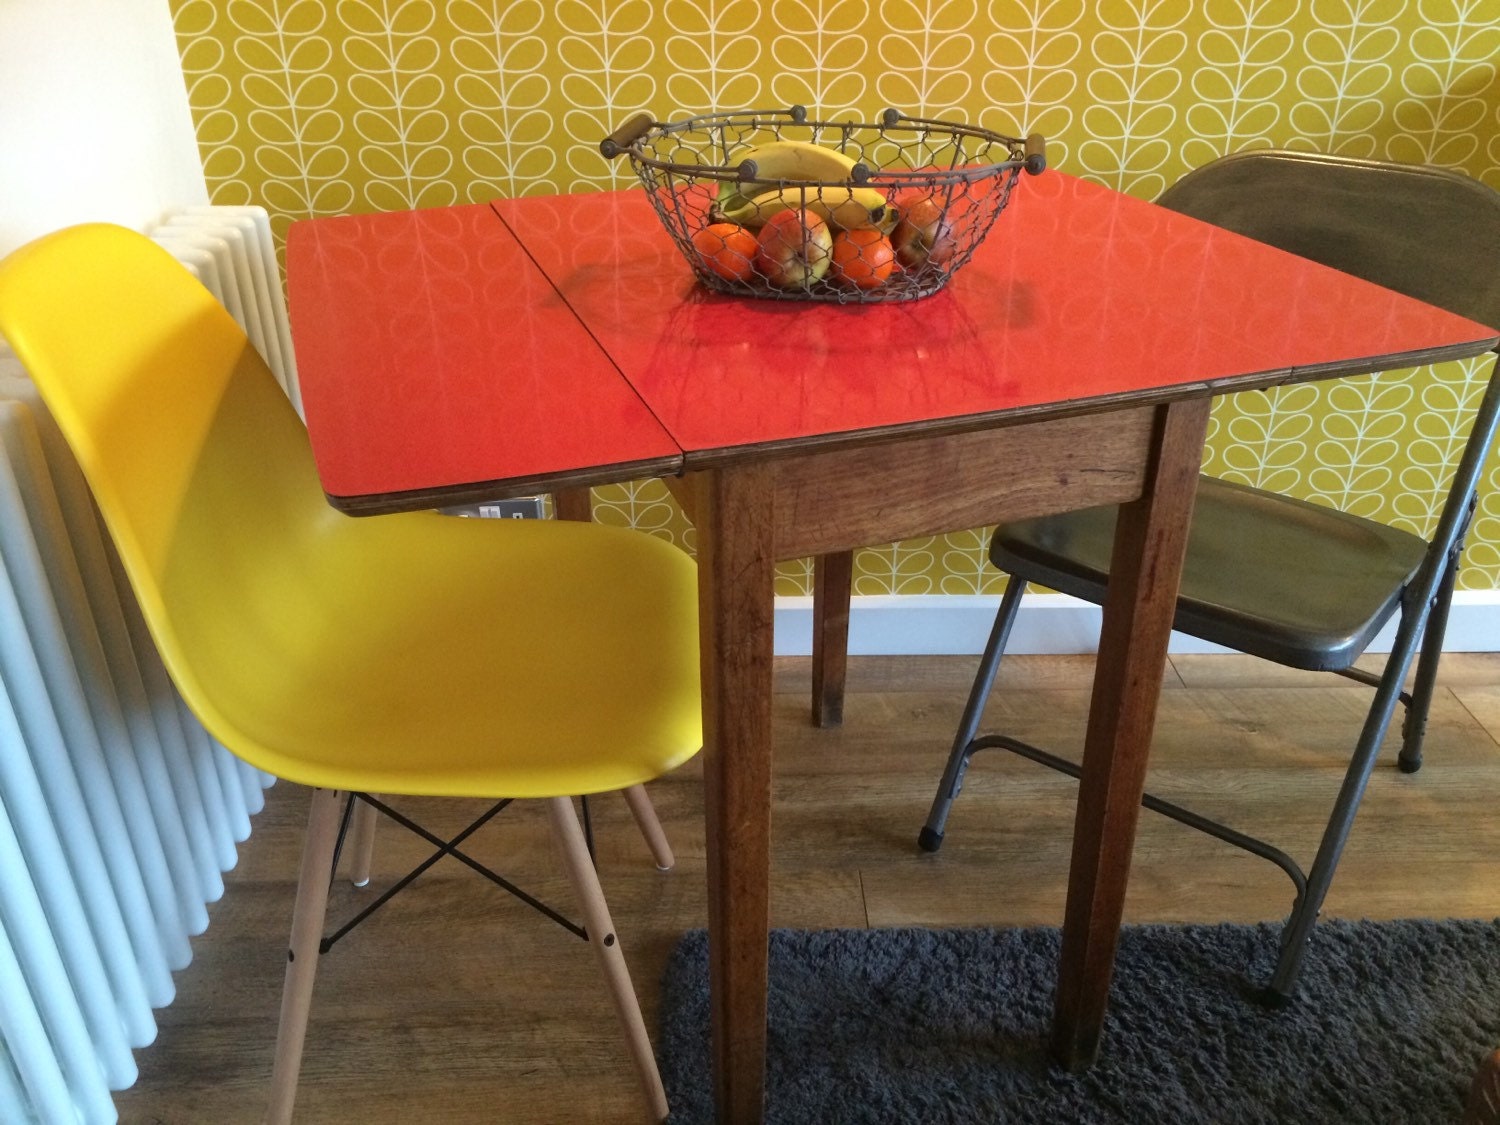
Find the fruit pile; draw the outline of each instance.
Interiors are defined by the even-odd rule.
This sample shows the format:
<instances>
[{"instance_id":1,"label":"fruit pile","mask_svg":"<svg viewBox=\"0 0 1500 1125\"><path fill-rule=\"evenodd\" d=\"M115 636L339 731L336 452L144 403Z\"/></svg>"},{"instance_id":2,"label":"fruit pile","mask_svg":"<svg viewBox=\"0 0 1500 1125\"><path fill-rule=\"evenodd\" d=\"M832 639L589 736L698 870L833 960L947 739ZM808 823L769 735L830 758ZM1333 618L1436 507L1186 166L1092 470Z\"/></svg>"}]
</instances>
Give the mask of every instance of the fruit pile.
<instances>
[{"instance_id":1,"label":"fruit pile","mask_svg":"<svg viewBox=\"0 0 1500 1125\"><path fill-rule=\"evenodd\" d=\"M704 287L736 295L838 303L904 301L935 294L964 266L1006 206L1021 171L1038 176L1046 169L1045 140L1039 133L1017 138L963 123L907 116L889 107L874 121L811 120L804 106L792 105L785 110L713 111L663 123L642 110L599 142L606 159L627 156L660 220Z\"/></svg>"},{"instance_id":2,"label":"fruit pile","mask_svg":"<svg viewBox=\"0 0 1500 1125\"><path fill-rule=\"evenodd\" d=\"M748 291L767 288L788 293L830 289L869 293L918 281L921 275L939 271L953 258L956 243L944 200L933 192L917 188L897 191L852 185L856 160L837 150L803 141L776 140L753 147L739 156L755 163L754 180L723 180L706 213L706 223L690 235L698 270Z\"/></svg>"}]
</instances>

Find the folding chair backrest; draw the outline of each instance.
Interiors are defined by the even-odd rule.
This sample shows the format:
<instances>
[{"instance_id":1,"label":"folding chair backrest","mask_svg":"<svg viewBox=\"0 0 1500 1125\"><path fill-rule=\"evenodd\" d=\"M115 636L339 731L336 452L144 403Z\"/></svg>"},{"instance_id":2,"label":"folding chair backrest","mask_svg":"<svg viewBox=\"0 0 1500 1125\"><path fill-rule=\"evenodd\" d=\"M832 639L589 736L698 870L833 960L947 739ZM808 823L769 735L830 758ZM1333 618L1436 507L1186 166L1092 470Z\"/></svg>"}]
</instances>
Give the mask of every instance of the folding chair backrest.
<instances>
[{"instance_id":1,"label":"folding chair backrest","mask_svg":"<svg viewBox=\"0 0 1500 1125\"><path fill-rule=\"evenodd\" d=\"M1225 157L1184 176L1160 196L1158 204L1357 276L1491 326L1500 325L1500 194L1467 177L1434 168L1278 151L1253 151Z\"/></svg>"},{"instance_id":2,"label":"folding chair backrest","mask_svg":"<svg viewBox=\"0 0 1500 1125\"><path fill-rule=\"evenodd\" d=\"M1160 196L1161 205L1360 277L1493 327L1500 326L1500 269L1496 268L1500 239L1500 193L1462 175L1429 167L1264 149L1224 157L1186 175ZM1411 588L1418 593L1435 585L1445 556L1461 539L1475 503L1477 483L1500 417L1500 360L1495 361L1439 522L1430 537L1433 551Z\"/></svg>"}]
</instances>

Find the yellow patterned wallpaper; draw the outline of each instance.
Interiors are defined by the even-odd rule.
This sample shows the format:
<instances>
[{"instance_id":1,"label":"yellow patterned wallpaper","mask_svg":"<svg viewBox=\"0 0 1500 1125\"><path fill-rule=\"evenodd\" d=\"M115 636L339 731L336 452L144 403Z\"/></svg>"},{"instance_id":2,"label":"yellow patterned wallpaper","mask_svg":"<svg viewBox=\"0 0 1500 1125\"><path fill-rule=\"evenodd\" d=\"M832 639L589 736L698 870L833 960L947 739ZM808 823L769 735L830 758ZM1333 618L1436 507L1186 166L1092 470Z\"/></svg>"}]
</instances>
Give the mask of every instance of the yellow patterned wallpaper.
<instances>
[{"instance_id":1,"label":"yellow patterned wallpaper","mask_svg":"<svg viewBox=\"0 0 1500 1125\"><path fill-rule=\"evenodd\" d=\"M627 186L630 171L599 156L597 140L641 107L664 120L703 110L805 104L817 115L870 117L884 107L1048 136L1052 165L1149 199L1187 169L1231 150L1273 146L1438 163L1500 186L1500 0L632 0L171 0L205 169L215 202L264 204L279 233L301 216L433 206L507 196ZM1432 522L1483 367L1477 362L1221 400L1214 416L1206 470L1327 502L1422 531ZM856 576L857 593L979 593L995 589L980 530L861 551ZM633 525L691 546L691 530L657 481L596 490L596 518ZM1492 465L1461 584L1470 588L1500 588L1500 472ZM809 591L806 563L783 567L779 593Z\"/></svg>"}]
</instances>

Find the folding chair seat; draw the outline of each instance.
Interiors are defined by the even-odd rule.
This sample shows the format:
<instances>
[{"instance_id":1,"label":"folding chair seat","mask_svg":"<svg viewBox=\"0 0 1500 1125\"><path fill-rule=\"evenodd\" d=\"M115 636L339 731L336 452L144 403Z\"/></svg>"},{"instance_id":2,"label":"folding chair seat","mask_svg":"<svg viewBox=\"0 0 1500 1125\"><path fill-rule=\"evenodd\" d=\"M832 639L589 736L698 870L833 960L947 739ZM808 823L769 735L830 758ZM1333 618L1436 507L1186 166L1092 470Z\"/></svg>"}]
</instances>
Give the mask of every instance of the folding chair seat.
<instances>
[{"instance_id":1,"label":"folding chair seat","mask_svg":"<svg viewBox=\"0 0 1500 1125\"><path fill-rule=\"evenodd\" d=\"M1292 998L1304 950L1398 702L1407 708L1398 765L1408 773L1420 768L1423 738L1463 544L1500 408L1500 378L1493 367L1431 539L1331 508L1208 476L1200 478L1174 624L1183 633L1295 668L1336 672L1377 689L1309 872L1278 848L1149 795L1142 804L1270 860L1289 874L1297 890L1266 997L1276 1003ZM1257 151L1222 158L1186 175L1162 196L1159 204L1491 325L1500 325L1500 194L1461 175L1432 168L1300 153ZM1031 581L1100 605L1106 595L1116 508L1106 507L1008 523L995 529L990 560L1009 576L1007 588L919 845L929 852L940 849L952 806L975 751L1000 747L1077 776L1075 765L1004 734L978 737L981 718L1025 587ZM1354 665L1393 616L1398 622L1393 650L1379 676ZM1410 692L1403 687L1414 658L1417 670Z\"/></svg>"}]
</instances>

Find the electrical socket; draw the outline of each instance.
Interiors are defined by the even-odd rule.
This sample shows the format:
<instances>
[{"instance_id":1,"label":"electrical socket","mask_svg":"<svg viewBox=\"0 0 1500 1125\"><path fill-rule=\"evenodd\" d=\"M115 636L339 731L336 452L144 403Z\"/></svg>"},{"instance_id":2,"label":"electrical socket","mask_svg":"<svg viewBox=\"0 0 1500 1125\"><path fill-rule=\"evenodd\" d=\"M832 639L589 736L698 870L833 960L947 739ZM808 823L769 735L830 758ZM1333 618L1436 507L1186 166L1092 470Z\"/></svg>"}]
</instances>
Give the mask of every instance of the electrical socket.
<instances>
[{"instance_id":1,"label":"electrical socket","mask_svg":"<svg viewBox=\"0 0 1500 1125\"><path fill-rule=\"evenodd\" d=\"M542 496L534 496L489 502L478 506L480 516L484 518L541 519L544 514L544 501Z\"/></svg>"},{"instance_id":2,"label":"electrical socket","mask_svg":"<svg viewBox=\"0 0 1500 1125\"><path fill-rule=\"evenodd\" d=\"M540 519L544 517L544 496L532 496L486 502L476 505L469 505L444 509L445 513L462 517L517 519Z\"/></svg>"}]
</instances>

